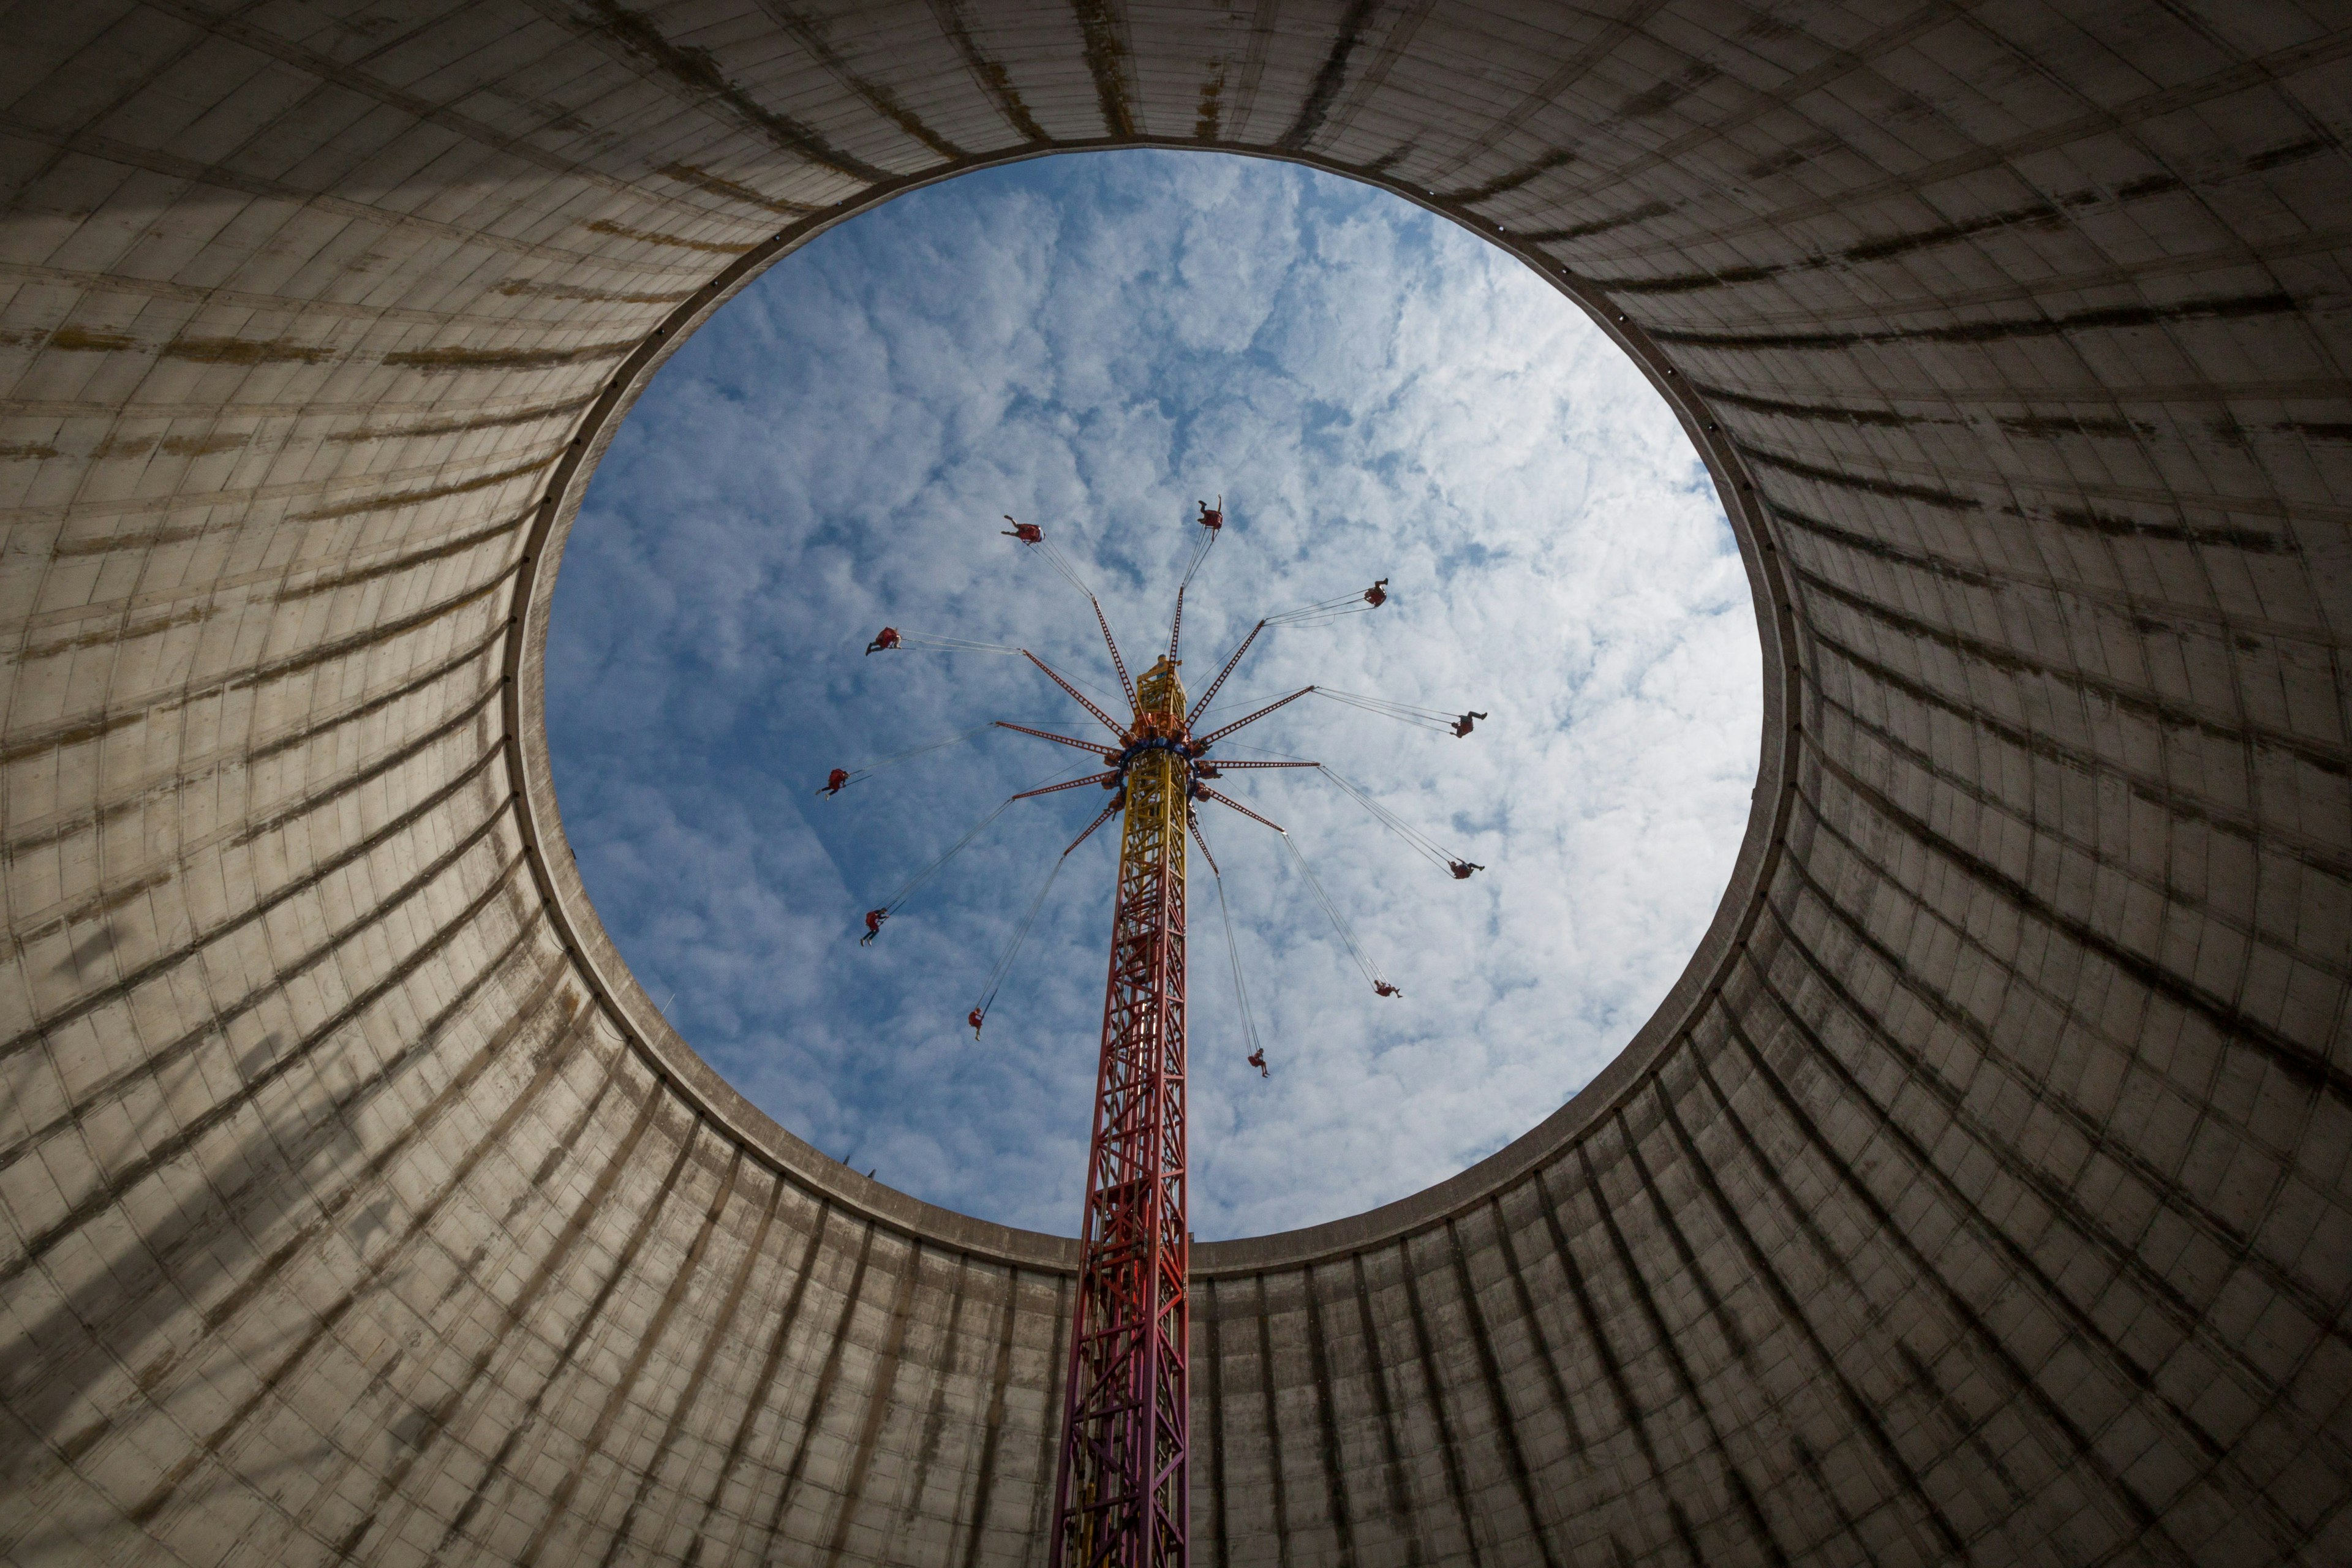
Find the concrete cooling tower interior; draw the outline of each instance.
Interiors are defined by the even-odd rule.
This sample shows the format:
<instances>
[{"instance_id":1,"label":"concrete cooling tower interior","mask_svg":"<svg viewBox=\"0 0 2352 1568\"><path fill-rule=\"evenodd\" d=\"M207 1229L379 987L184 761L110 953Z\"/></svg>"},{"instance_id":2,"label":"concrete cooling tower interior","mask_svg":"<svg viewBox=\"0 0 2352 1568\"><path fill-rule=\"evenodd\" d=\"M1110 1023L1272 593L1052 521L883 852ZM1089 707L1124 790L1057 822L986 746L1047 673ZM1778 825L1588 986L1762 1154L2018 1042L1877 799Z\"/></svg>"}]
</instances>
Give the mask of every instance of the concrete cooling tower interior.
<instances>
[{"instance_id":1,"label":"concrete cooling tower interior","mask_svg":"<svg viewBox=\"0 0 2352 1568\"><path fill-rule=\"evenodd\" d=\"M1378 184L1490 237L1591 309L1674 402L1715 473L1749 564L1767 667L1766 743L1753 819L1720 914L1669 999L1611 1069L1513 1145L1433 1190L1343 1222L1195 1251L1192 1540L1197 1563L1283 1564L2341 1563L2352 1560L2352 384L2347 384L2352 15L2318 0L1843 5L1826 0L29 0L2 21L5 916L14 956L0 1057L0 1553L9 1563L1043 1564L1075 1244L945 1214L848 1172L749 1107L671 1033L614 954L578 883L551 794L538 700L551 574L596 458L662 357L759 271L824 228L917 184L1058 149L1171 145L1286 158Z\"/></svg>"}]
</instances>

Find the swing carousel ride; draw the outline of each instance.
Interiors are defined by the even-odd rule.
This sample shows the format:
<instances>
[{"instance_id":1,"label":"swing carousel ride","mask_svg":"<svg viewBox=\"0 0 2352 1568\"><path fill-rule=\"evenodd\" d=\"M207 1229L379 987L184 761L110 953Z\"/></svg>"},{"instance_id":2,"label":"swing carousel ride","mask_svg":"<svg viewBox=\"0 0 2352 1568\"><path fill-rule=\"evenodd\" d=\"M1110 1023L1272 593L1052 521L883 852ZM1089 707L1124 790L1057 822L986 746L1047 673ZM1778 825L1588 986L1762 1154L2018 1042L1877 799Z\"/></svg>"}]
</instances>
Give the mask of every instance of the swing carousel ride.
<instances>
[{"instance_id":1,"label":"swing carousel ride","mask_svg":"<svg viewBox=\"0 0 2352 1568\"><path fill-rule=\"evenodd\" d=\"M1314 626L1375 611L1388 601L1387 583L1260 619L1192 701L1179 676L1184 595L1225 527L1222 499L1200 505L1200 537L1178 587L1167 650L1133 680L1096 595L1040 526L1014 521L1004 532L1083 594L1094 610L1129 717L1123 722L1030 650L884 627L865 652L996 653L1025 658L1105 729L1101 741L1000 720L855 769L834 768L818 794L831 796L880 771L1003 728L1087 753L1099 770L1013 795L862 920L865 945L931 878L1015 802L1092 787L1112 797L1054 863L964 1020L978 1034L1055 879L1072 854L1114 816L1124 813L1110 949L1050 1554L1052 1568L1181 1568L1188 1556L1187 1372L1186 839L1198 847L1215 884L1249 1065L1270 1072L1254 1026L1223 878L1200 825L1199 805L1222 805L1275 832L1377 996L1402 994L1369 957L1285 828L1213 784L1236 772L1314 769L1425 859L1459 880L1485 868L1449 851L1322 763L1280 756L1237 760L1211 753L1240 731L1309 695L1422 728L1466 737L1485 713L1453 714L1313 684L1211 728L1202 723L1226 681L1269 628Z\"/></svg>"}]
</instances>

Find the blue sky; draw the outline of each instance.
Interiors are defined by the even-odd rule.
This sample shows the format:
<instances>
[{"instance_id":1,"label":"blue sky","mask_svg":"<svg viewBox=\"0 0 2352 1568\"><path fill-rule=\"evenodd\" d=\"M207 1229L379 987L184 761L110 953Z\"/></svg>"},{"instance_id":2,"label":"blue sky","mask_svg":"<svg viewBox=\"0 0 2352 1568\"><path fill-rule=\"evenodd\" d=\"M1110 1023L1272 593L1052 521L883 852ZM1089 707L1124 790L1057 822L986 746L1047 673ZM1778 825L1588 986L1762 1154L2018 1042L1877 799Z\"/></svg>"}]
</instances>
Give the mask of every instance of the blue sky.
<instances>
[{"instance_id":1,"label":"blue sky","mask_svg":"<svg viewBox=\"0 0 2352 1568\"><path fill-rule=\"evenodd\" d=\"M820 238L769 272L677 353L629 417L601 467L562 564L549 651L549 727L563 820L601 916L646 988L693 1045L753 1101L814 1144L926 1200L1034 1229L1073 1232L1083 1179L1117 845L1109 827L1069 858L976 1045L961 1023L1055 858L1104 801L1079 790L1010 808L864 949L856 920L1012 793L1057 777L1078 755L1001 731L816 796L828 768L856 766L1002 717L1082 733L1090 721L1023 661L989 655L860 654L881 625L1025 647L1105 691L1113 680L1085 599L1000 531L1002 512L1044 525L1091 584L1137 670L1163 642L1196 499L1224 495L1231 524L1186 598L1184 674L1195 690L1257 616L1389 579L1393 599L1375 614L1267 634L1227 689L1242 701L1318 683L1490 719L1462 741L1309 698L1234 739L1324 762L1487 873L1455 882L1313 773L1236 775L1228 790L1284 825L1402 999L1374 998L1272 834L1219 808L1202 816L1223 874L1271 1079L1246 1067L1213 883L1194 858L1192 908L1192 1227L1203 1240L1315 1224L1406 1194L1497 1149L1565 1100L1622 1047L1680 972L1718 901L1748 809L1759 726L1759 660L1746 582L1712 485L1664 405L1578 310L1483 242L1375 190L1284 164L1206 154L1131 152L1046 158L914 193Z\"/></svg>"}]
</instances>

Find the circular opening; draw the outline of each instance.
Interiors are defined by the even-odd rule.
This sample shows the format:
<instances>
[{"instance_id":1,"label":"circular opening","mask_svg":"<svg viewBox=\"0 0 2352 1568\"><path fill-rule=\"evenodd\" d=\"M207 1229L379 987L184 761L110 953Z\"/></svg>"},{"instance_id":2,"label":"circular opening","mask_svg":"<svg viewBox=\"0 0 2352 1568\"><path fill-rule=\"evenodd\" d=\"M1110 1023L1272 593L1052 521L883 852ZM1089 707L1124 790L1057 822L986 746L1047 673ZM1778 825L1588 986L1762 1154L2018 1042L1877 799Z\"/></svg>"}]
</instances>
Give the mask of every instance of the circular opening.
<instances>
[{"instance_id":1,"label":"circular opening","mask_svg":"<svg viewBox=\"0 0 2352 1568\"><path fill-rule=\"evenodd\" d=\"M1190 884L1192 1219L1202 1240L1311 1225L1402 1197L1487 1155L1560 1105L1624 1046L1685 967L1730 876L1756 774L1762 678L1748 583L1711 482L1667 405L1581 310L1515 258L1381 190L1290 165L1211 154L1136 152L1059 157L959 177L833 230L777 265L677 352L615 436L566 546L547 649L547 733L567 832L603 922L653 1002L751 1103L851 1167L951 1210L1064 1234L1078 1214L1099 1037L1118 825L1060 857L1106 802L1091 786L996 809L1008 795L1085 772L1086 754L982 725L1000 719L1111 738L1024 660L984 652L860 651L880 627L1034 650L1119 717L1124 708L1087 600L998 518L1036 523L1100 602L1136 674L1163 649L1203 499L1230 519L1185 595L1182 676L1197 694L1257 617L1389 582L1383 605L1265 633L1204 720L1210 727L1310 683L1434 713L1485 712L1467 737L1321 697L1294 702L1218 748L1229 762L1317 758L1408 833L1308 770L1230 774L1218 787L1283 826L1372 970L1368 974L1279 837L1221 805L1202 818L1224 889L1194 849ZM866 948L857 921L986 820ZM963 1024L1033 906L1038 910L974 1041ZM1235 952L1271 1077L1249 1068L1230 955ZM839 796L818 794L835 766L857 772Z\"/></svg>"}]
</instances>

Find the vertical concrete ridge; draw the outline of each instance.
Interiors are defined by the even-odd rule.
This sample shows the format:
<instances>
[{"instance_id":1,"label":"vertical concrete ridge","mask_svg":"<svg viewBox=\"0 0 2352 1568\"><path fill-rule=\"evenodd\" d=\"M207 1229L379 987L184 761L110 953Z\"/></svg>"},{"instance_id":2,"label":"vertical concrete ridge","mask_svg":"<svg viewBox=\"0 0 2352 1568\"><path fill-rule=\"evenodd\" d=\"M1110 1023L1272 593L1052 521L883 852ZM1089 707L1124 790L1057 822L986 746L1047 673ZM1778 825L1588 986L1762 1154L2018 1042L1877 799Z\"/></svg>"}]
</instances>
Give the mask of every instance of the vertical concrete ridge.
<instances>
[{"instance_id":1,"label":"vertical concrete ridge","mask_svg":"<svg viewBox=\"0 0 2352 1568\"><path fill-rule=\"evenodd\" d=\"M1757 807L1722 909L1680 981L1616 1063L1512 1146L1422 1194L1324 1227L1195 1247L1195 1537L1203 1563L2269 1564L2352 1555L2352 677L2343 529L2352 521L2342 86L2352 22L2280 0L2197 13L2084 0L2056 20L1952 5L1866 20L1805 0L1754 16L1671 0L1602 8L1038 0L495 0L401 16L96 0L14 16L0 96L12 148L0 226L0 884L17 984L0 993L0 1554L30 1563L1042 1563L1066 1359L1071 1245L942 1213L841 1168L742 1101L650 1006L577 883L548 775L540 710L548 598L588 477L648 376L741 287L814 235L920 184L1049 151L1158 144L1281 157L1379 184L1501 246L1590 312L1674 406L1718 484L1757 597L1768 701Z\"/></svg>"}]
</instances>

